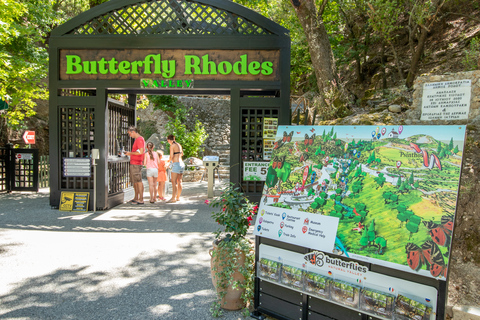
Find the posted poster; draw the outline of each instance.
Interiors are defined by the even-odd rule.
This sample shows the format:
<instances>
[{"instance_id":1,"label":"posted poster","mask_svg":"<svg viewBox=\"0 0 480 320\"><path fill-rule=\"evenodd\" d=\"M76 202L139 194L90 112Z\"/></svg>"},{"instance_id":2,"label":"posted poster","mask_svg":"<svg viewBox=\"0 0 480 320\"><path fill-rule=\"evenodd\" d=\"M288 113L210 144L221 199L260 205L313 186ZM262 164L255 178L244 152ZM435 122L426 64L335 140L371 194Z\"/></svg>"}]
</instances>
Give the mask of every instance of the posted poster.
<instances>
[{"instance_id":1,"label":"posted poster","mask_svg":"<svg viewBox=\"0 0 480 320\"><path fill-rule=\"evenodd\" d=\"M339 218L334 246L327 252L433 278L445 280L448 268L450 249L460 177L465 136L465 126L279 126L259 210L268 211L277 208L312 214ZM289 242L287 237L278 240Z\"/></svg>"},{"instance_id":2,"label":"posted poster","mask_svg":"<svg viewBox=\"0 0 480 320\"><path fill-rule=\"evenodd\" d=\"M278 119L276 118L264 118L263 131L263 160L271 160L271 157L274 145L275 138L278 126Z\"/></svg>"}]
</instances>

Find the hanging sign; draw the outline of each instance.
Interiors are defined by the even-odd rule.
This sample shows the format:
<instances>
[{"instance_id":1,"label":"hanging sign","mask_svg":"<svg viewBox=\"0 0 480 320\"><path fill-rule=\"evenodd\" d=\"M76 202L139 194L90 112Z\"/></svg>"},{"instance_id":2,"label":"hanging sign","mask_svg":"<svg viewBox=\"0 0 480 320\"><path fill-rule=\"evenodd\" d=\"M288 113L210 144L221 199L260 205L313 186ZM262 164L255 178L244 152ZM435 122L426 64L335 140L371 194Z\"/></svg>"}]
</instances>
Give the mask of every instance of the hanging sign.
<instances>
[{"instance_id":1,"label":"hanging sign","mask_svg":"<svg viewBox=\"0 0 480 320\"><path fill-rule=\"evenodd\" d=\"M25 131L22 137L25 143L28 144L35 144L35 131Z\"/></svg>"}]
</instances>

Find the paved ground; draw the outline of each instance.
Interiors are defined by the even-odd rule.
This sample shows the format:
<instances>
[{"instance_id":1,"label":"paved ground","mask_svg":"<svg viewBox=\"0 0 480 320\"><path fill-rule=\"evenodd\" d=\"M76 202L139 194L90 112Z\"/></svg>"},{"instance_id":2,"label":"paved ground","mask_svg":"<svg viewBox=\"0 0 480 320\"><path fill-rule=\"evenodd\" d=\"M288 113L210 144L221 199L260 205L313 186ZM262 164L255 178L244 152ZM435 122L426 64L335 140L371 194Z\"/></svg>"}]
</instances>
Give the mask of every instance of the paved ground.
<instances>
[{"instance_id":1,"label":"paved ground","mask_svg":"<svg viewBox=\"0 0 480 320\"><path fill-rule=\"evenodd\" d=\"M50 209L48 189L43 189L38 193L22 193L0 194L0 319L211 319L209 308L215 296L210 274L210 258L208 251L214 238L212 232L218 227L210 218L211 209L204 202L207 197L207 182L184 184L183 200L175 204L148 204L148 192L144 194L147 200L145 206L125 204L108 211L83 213L64 212ZM240 312L226 312L222 319L242 319Z\"/></svg>"}]
</instances>

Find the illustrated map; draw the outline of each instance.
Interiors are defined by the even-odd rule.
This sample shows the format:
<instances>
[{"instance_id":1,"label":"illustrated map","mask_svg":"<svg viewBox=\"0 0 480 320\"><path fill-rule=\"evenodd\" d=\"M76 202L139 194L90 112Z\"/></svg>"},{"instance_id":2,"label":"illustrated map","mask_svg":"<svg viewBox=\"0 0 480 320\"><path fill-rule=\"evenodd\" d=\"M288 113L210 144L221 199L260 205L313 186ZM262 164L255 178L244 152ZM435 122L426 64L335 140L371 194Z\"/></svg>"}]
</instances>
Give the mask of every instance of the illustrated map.
<instances>
[{"instance_id":1,"label":"illustrated map","mask_svg":"<svg viewBox=\"0 0 480 320\"><path fill-rule=\"evenodd\" d=\"M260 208L275 207L329 216L338 217L338 226L333 253L339 255L392 267L421 275L445 280L448 268L449 256L460 177L465 136L465 126L401 126L279 126L261 200Z\"/></svg>"}]
</instances>

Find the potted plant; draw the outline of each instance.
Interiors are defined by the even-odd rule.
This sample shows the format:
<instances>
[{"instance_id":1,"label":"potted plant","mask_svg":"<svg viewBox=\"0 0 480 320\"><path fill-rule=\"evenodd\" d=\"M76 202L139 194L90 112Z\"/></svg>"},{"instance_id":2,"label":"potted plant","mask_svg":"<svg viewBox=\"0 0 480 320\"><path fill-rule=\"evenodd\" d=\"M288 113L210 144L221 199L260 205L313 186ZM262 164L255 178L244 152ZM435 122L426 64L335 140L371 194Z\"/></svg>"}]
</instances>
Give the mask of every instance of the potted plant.
<instances>
[{"instance_id":1,"label":"potted plant","mask_svg":"<svg viewBox=\"0 0 480 320\"><path fill-rule=\"evenodd\" d=\"M206 201L214 210L211 216L222 227L215 233L215 239L213 243L213 249L210 249L212 281L217 291L217 299L212 306L211 311L213 316L218 316L222 314L222 309L231 310L238 310L243 308L246 316L248 316L248 307L253 297L254 275L254 252L252 242L246 236L250 224L258 208L248 200L244 194L232 184L231 184L222 191L221 195L210 202Z\"/></svg>"}]
</instances>

